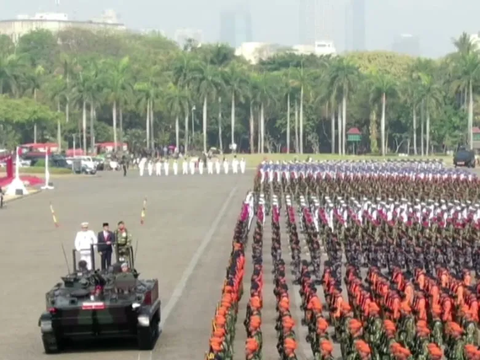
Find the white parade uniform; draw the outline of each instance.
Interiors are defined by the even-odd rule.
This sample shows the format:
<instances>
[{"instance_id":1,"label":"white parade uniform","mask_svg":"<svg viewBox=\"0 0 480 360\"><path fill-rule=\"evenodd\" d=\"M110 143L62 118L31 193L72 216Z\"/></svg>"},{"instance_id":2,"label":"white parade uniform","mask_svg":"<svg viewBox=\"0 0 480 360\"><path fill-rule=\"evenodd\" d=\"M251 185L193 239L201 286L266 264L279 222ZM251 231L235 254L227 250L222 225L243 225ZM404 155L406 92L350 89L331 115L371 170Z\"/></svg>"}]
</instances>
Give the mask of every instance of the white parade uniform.
<instances>
[{"instance_id":1,"label":"white parade uniform","mask_svg":"<svg viewBox=\"0 0 480 360\"><path fill-rule=\"evenodd\" d=\"M188 174L188 163L185 159L182 163L182 174L184 175Z\"/></svg>"},{"instance_id":2,"label":"white parade uniform","mask_svg":"<svg viewBox=\"0 0 480 360\"><path fill-rule=\"evenodd\" d=\"M173 165L173 169L174 175L177 175L178 173L178 164L176 160L174 160Z\"/></svg>"},{"instance_id":3,"label":"white parade uniform","mask_svg":"<svg viewBox=\"0 0 480 360\"><path fill-rule=\"evenodd\" d=\"M201 175L203 174L204 164L202 160L200 160L199 163L199 174Z\"/></svg>"},{"instance_id":4,"label":"white parade uniform","mask_svg":"<svg viewBox=\"0 0 480 360\"><path fill-rule=\"evenodd\" d=\"M195 163L194 161L190 161L189 168L190 166L190 174L193 175L194 175L195 171Z\"/></svg>"},{"instance_id":5,"label":"white parade uniform","mask_svg":"<svg viewBox=\"0 0 480 360\"><path fill-rule=\"evenodd\" d=\"M217 175L220 174L221 170L221 165L219 160L217 159L216 163L215 164L216 173Z\"/></svg>"},{"instance_id":6,"label":"white parade uniform","mask_svg":"<svg viewBox=\"0 0 480 360\"><path fill-rule=\"evenodd\" d=\"M227 160L226 159L223 163L224 171L225 174L228 174L229 170L229 164Z\"/></svg>"},{"instance_id":7,"label":"white parade uniform","mask_svg":"<svg viewBox=\"0 0 480 360\"><path fill-rule=\"evenodd\" d=\"M148 162L148 172L149 176L152 176L153 174L153 163L150 159Z\"/></svg>"},{"instance_id":8,"label":"white parade uniform","mask_svg":"<svg viewBox=\"0 0 480 360\"><path fill-rule=\"evenodd\" d=\"M164 172L167 177L169 173L169 162L167 159L164 163Z\"/></svg>"},{"instance_id":9,"label":"white parade uniform","mask_svg":"<svg viewBox=\"0 0 480 360\"><path fill-rule=\"evenodd\" d=\"M240 170L243 175L245 173L246 163L244 159L242 158L240 161Z\"/></svg>"},{"instance_id":10,"label":"white parade uniform","mask_svg":"<svg viewBox=\"0 0 480 360\"><path fill-rule=\"evenodd\" d=\"M139 170L140 176L143 176L144 174L145 166L147 161L146 158L141 158L140 162L139 163Z\"/></svg>"},{"instance_id":11,"label":"white parade uniform","mask_svg":"<svg viewBox=\"0 0 480 360\"><path fill-rule=\"evenodd\" d=\"M159 161L158 160L155 164L156 175L159 176L161 175L161 162Z\"/></svg>"},{"instance_id":12,"label":"white parade uniform","mask_svg":"<svg viewBox=\"0 0 480 360\"><path fill-rule=\"evenodd\" d=\"M75 248L80 254L80 260L84 260L87 264L87 268L92 271L91 252L91 245L96 246L97 242L97 238L95 234L92 230L87 230L85 231L79 231L76 236L75 241Z\"/></svg>"},{"instance_id":13,"label":"white parade uniform","mask_svg":"<svg viewBox=\"0 0 480 360\"><path fill-rule=\"evenodd\" d=\"M207 160L207 173L209 174L213 174L213 162L211 160Z\"/></svg>"},{"instance_id":14,"label":"white parade uniform","mask_svg":"<svg viewBox=\"0 0 480 360\"><path fill-rule=\"evenodd\" d=\"M232 172L233 174L237 174L238 172L238 161L235 157L232 161Z\"/></svg>"}]
</instances>

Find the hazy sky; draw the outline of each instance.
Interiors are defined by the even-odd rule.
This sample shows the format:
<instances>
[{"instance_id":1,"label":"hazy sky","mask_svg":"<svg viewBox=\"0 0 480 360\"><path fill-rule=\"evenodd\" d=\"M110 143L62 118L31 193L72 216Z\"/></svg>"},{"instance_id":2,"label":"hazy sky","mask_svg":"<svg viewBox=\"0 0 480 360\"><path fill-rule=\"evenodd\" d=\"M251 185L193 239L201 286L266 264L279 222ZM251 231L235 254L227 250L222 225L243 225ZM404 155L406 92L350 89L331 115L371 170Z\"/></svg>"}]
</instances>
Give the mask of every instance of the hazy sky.
<instances>
[{"instance_id":1,"label":"hazy sky","mask_svg":"<svg viewBox=\"0 0 480 360\"><path fill-rule=\"evenodd\" d=\"M251 10L254 40L259 41L292 44L298 43L299 0L141 0L61 0L60 10L79 20L89 19L98 16L104 9L114 9L126 25L135 29L145 28L163 30L169 35L173 35L175 29L186 27L202 29L205 41L217 41L219 37L219 24L220 12L224 9L242 2L248 3ZM402 33L416 34L420 39L421 51L424 56L440 56L452 50L451 38L463 32L474 33L480 31L480 0L366 0L367 46L369 50L380 49L390 50L395 36ZM40 11L50 11L55 9L55 0L0 0L0 18L5 19L14 17L19 14L31 14ZM336 8L334 16L335 22L335 39L338 49L343 49L345 42L345 4L348 0L334 0Z\"/></svg>"}]
</instances>

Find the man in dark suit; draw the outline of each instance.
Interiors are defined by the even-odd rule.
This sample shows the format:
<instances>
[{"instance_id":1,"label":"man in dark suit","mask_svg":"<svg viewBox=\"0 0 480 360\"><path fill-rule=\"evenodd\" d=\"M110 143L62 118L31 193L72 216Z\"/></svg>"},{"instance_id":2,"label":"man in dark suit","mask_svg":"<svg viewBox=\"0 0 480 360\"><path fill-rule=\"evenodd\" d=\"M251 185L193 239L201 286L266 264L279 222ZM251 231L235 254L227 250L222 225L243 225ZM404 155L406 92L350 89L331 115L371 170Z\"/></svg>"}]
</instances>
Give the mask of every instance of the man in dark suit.
<instances>
[{"instance_id":1,"label":"man in dark suit","mask_svg":"<svg viewBox=\"0 0 480 360\"><path fill-rule=\"evenodd\" d=\"M103 223L103 231L98 233L98 243L97 241L98 250L101 256L101 269L104 270L111 266L112 251L113 247L111 246L115 243L114 233L109 230L109 223Z\"/></svg>"}]
</instances>

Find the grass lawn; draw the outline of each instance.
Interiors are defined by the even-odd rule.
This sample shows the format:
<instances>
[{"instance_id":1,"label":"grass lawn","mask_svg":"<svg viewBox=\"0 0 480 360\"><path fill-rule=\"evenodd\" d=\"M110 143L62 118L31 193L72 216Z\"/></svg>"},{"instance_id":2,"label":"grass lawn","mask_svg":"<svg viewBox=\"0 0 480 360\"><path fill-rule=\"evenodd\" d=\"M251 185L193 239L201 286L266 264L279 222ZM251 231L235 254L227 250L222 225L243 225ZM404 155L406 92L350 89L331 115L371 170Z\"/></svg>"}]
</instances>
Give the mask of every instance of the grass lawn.
<instances>
[{"instance_id":1,"label":"grass lawn","mask_svg":"<svg viewBox=\"0 0 480 360\"><path fill-rule=\"evenodd\" d=\"M445 155L435 155L426 157L418 156L401 157L393 155L383 157L371 155L361 155L357 156L353 155L348 155L344 156L329 154L305 154L301 155L297 154L280 154L277 153L273 154L237 154L238 159L244 158L247 163L247 168L254 168L265 159L275 161L293 161L295 158L302 161L305 160L310 156L315 160L376 160L409 159L443 159L445 164L451 163L452 157ZM234 155L229 154L225 155L228 160L232 159Z\"/></svg>"},{"instance_id":2,"label":"grass lawn","mask_svg":"<svg viewBox=\"0 0 480 360\"><path fill-rule=\"evenodd\" d=\"M21 167L20 170L20 174L36 175L37 176L42 177L45 173L45 168L43 167ZM49 170L51 175L67 175L72 174L72 170L71 169L61 168L56 168L50 167ZM6 169L4 168L0 168L0 177L6 175Z\"/></svg>"}]
</instances>

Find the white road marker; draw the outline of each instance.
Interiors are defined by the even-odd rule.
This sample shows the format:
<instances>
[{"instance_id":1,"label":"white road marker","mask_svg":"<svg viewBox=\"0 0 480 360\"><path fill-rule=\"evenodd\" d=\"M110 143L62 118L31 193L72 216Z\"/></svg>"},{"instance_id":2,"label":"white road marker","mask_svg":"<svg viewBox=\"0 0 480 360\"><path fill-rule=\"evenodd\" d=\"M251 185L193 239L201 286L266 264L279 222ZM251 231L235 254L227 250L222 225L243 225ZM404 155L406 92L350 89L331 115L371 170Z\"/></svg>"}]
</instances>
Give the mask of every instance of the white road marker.
<instances>
[{"instance_id":1,"label":"white road marker","mask_svg":"<svg viewBox=\"0 0 480 360\"><path fill-rule=\"evenodd\" d=\"M183 292L190 277L195 269L205 250L210 243L216 231L221 220L224 216L227 209L238 187L234 187L230 192L219 212L197 250L193 256L188 266L185 270L173 293L166 306L162 310L161 316L163 316L159 327L163 330L166 322L172 311L181 297Z\"/></svg>"}]
</instances>

